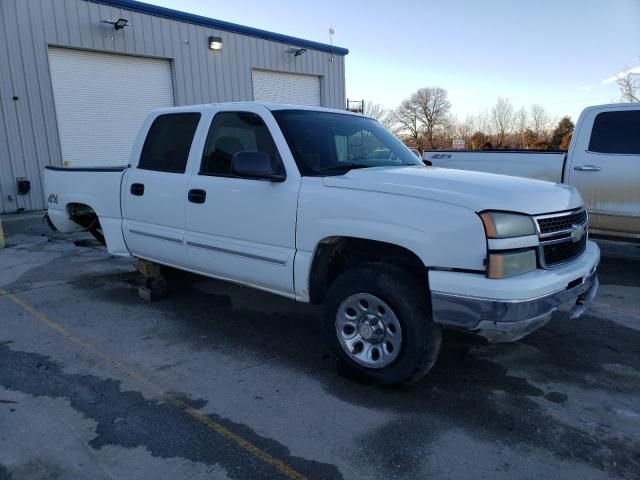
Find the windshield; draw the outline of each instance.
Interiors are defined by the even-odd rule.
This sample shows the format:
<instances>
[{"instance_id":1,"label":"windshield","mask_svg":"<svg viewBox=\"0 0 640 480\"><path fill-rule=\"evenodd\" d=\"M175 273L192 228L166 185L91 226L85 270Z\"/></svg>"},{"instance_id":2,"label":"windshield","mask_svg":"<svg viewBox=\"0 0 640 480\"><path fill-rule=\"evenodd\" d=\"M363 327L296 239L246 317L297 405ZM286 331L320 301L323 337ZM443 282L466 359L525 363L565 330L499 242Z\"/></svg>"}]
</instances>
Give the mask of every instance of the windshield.
<instances>
[{"instance_id":1,"label":"windshield","mask_svg":"<svg viewBox=\"0 0 640 480\"><path fill-rule=\"evenodd\" d=\"M283 132L300 170L303 175L337 175L345 173L354 168L407 165L424 167L421 161L399 140L376 121L369 118L352 115L308 110L280 110L272 112Z\"/></svg>"}]
</instances>

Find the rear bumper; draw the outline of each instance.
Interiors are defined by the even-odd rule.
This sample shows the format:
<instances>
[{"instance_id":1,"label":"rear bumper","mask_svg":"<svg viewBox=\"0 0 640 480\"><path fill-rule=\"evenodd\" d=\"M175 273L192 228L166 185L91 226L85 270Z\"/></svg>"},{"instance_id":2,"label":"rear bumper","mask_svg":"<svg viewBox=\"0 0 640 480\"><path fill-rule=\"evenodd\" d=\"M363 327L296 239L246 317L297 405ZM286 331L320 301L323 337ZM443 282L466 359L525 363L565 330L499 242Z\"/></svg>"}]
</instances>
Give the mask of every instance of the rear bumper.
<instances>
[{"instance_id":1,"label":"rear bumper","mask_svg":"<svg viewBox=\"0 0 640 480\"><path fill-rule=\"evenodd\" d=\"M576 318L583 314L597 293L598 283L596 270L600 257L598 246L590 242L584 254L570 265L556 270L539 270L532 273L531 278L527 279L527 275L501 280L488 279L479 275L452 272L439 272L446 274L446 281L441 281L440 286L451 285L453 275L459 275L456 291L461 289L469 275L478 276L468 286L471 294L475 285L482 292L486 292L490 287L494 288L495 295L487 296L463 295L458 292L437 290L438 280L442 280L442 276L430 274L432 292L431 296L434 321L442 325L477 333L492 342L504 342L515 341L538 329L548 322L553 312L557 310L568 311L570 318ZM544 287L544 275L548 275L547 292L539 293ZM517 288L513 288L513 282L517 283Z\"/></svg>"}]
</instances>

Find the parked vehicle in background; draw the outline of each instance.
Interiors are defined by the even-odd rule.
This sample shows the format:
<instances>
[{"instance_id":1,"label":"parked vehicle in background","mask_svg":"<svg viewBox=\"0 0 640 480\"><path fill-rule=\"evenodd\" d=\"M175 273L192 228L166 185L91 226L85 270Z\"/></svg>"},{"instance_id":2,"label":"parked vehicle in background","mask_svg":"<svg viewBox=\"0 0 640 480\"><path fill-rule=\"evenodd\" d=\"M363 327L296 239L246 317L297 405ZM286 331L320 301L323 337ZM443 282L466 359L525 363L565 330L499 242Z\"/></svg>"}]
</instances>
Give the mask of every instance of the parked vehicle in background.
<instances>
[{"instance_id":1,"label":"parked vehicle in background","mask_svg":"<svg viewBox=\"0 0 640 480\"><path fill-rule=\"evenodd\" d=\"M422 158L422 156L418 150L414 148L410 148L409 150L415 155L419 158Z\"/></svg>"},{"instance_id":2,"label":"parked vehicle in background","mask_svg":"<svg viewBox=\"0 0 640 480\"><path fill-rule=\"evenodd\" d=\"M555 310L567 307L573 316L582 315L598 289L596 270L600 256L597 245L587 240L588 220L579 194L574 188L551 183L482 173L427 168L396 137L374 120L344 111L258 103L230 103L163 109L149 115L136 140L128 168L47 168L44 173L51 223L64 233L89 228L103 235L110 253L144 259L185 270L258 288L304 302L323 303L323 337L336 356L370 379L383 385L415 382L432 367L439 353L443 326L474 332L492 341L515 341L545 324Z\"/></svg>"},{"instance_id":3,"label":"parked vehicle in background","mask_svg":"<svg viewBox=\"0 0 640 480\"><path fill-rule=\"evenodd\" d=\"M544 180L573 185L581 192L590 217L590 229L592 233L620 238L640 239L640 103L592 106L585 109L579 117L568 151L507 151L503 150L441 151L429 151L424 153L424 161L435 166L457 169L487 172Z\"/></svg>"}]
</instances>

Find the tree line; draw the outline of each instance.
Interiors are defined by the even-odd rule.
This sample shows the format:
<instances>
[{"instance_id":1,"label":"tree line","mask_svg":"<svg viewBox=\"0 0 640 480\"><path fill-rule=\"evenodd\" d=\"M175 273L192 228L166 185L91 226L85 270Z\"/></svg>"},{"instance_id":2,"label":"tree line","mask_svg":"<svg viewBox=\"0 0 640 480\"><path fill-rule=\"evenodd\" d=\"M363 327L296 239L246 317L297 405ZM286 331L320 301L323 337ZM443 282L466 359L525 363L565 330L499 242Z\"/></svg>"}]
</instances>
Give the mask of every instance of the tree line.
<instances>
[{"instance_id":1,"label":"tree line","mask_svg":"<svg viewBox=\"0 0 640 480\"><path fill-rule=\"evenodd\" d=\"M409 146L421 150L451 149L453 140L463 140L467 149L531 149L554 150L568 148L574 126L569 116L565 116L555 121L544 108L538 104L516 109L508 98L499 98L491 108L465 117L462 121L451 113L451 103L446 89L439 87L425 87L418 90L401 102L399 106L392 110L385 109L382 105L371 102L364 102L363 114L376 119L399 136Z\"/></svg>"}]
</instances>

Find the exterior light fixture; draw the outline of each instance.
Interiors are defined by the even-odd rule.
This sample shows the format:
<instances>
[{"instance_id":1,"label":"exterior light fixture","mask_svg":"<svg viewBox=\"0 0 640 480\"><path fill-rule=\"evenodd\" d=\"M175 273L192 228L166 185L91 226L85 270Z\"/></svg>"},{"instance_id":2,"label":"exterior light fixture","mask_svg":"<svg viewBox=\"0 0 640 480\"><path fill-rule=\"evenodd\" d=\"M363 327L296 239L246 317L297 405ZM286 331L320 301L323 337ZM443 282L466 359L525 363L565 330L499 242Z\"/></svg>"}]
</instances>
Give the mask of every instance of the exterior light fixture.
<instances>
[{"instance_id":1,"label":"exterior light fixture","mask_svg":"<svg viewBox=\"0 0 640 480\"><path fill-rule=\"evenodd\" d=\"M222 37L210 36L208 40L209 40L209 48L212 50L217 51L222 49L223 44Z\"/></svg>"},{"instance_id":2,"label":"exterior light fixture","mask_svg":"<svg viewBox=\"0 0 640 480\"><path fill-rule=\"evenodd\" d=\"M286 52L294 56L295 57L297 57L307 52L307 49L305 48L295 48L291 47L293 48L289 48Z\"/></svg>"},{"instance_id":3,"label":"exterior light fixture","mask_svg":"<svg viewBox=\"0 0 640 480\"><path fill-rule=\"evenodd\" d=\"M123 29L128 26L129 26L128 21L128 20L124 18L120 18L116 20L102 20L102 23L111 24L116 31L119 30Z\"/></svg>"}]
</instances>

